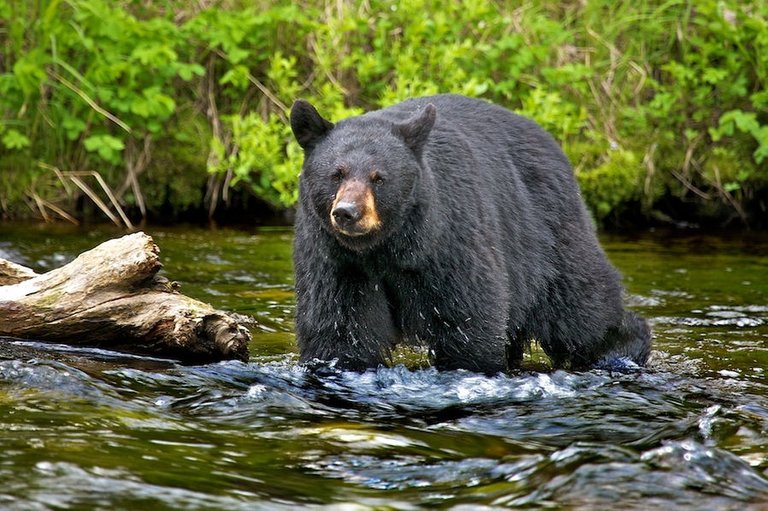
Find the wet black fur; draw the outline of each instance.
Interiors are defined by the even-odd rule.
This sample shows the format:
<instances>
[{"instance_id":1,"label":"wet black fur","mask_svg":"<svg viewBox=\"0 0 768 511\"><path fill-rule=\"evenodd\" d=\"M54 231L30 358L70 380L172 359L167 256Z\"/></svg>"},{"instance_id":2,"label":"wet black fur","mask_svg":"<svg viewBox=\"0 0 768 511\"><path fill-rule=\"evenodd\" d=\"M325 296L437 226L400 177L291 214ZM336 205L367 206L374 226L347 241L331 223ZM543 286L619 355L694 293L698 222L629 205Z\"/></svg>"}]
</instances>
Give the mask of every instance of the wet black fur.
<instances>
[{"instance_id":1,"label":"wet black fur","mask_svg":"<svg viewBox=\"0 0 768 511\"><path fill-rule=\"evenodd\" d=\"M643 366L650 352L650 331L645 320L623 309L621 279L604 255L581 197L569 162L553 138L532 121L485 102L454 95L443 95L413 100L333 124L325 120L306 102L295 103L290 120L297 139L305 149L294 245L297 305L296 330L302 361L338 359L342 367L360 370L386 363L394 345L402 341L428 344L435 365L441 369L463 368L492 374L518 365L531 339L537 340L557 367L586 368L607 358L626 356ZM337 169L344 165L349 178L364 178L374 167L385 180L373 186L382 229L357 239L335 234L330 223L330 207L339 183Z\"/></svg>"}]
</instances>

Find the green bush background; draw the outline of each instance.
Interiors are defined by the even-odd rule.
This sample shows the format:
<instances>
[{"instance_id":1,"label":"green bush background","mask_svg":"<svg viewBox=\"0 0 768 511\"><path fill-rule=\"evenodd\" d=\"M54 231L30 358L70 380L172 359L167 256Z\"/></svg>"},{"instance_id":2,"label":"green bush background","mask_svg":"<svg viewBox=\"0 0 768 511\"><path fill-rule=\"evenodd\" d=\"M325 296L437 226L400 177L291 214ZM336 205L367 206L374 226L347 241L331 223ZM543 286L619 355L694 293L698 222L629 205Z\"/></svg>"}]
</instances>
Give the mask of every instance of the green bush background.
<instances>
[{"instance_id":1,"label":"green bush background","mask_svg":"<svg viewBox=\"0 0 768 511\"><path fill-rule=\"evenodd\" d=\"M73 186L73 172L96 171L119 201L136 214L222 208L236 193L253 193L279 210L295 204L301 155L287 124L287 110L298 96L312 101L326 117L337 119L421 95L450 91L491 100L537 120L559 140L575 167L583 195L598 222L615 224L628 215L686 220L758 222L765 216L768 145L768 3L727 0L674 1L595 1L349 0L288 2L145 0L7 0L0 4L0 211L7 218L65 211L77 216L81 189Z\"/></svg>"}]
</instances>

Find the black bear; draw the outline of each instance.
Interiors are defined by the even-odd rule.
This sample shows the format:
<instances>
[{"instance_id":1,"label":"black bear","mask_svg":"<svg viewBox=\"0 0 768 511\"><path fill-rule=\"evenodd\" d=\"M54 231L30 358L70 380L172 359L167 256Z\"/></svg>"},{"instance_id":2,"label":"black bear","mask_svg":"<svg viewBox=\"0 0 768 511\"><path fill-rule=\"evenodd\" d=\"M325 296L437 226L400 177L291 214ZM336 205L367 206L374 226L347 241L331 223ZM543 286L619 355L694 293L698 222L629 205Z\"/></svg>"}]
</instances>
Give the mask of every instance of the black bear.
<instances>
[{"instance_id":1,"label":"black bear","mask_svg":"<svg viewBox=\"0 0 768 511\"><path fill-rule=\"evenodd\" d=\"M538 341L556 367L585 368L614 358L625 357L642 366L649 356L651 335L646 321L623 308L620 277L602 251L567 158L553 138L532 121L484 101L449 94L415 99L334 123L323 118L309 102L298 100L289 115L292 131L305 153L295 225L294 258L296 300L296 332L301 362L337 360L338 367L359 370L385 364L397 342L426 344L437 369L465 369L492 374L519 365L530 341Z\"/></svg>"}]
</instances>

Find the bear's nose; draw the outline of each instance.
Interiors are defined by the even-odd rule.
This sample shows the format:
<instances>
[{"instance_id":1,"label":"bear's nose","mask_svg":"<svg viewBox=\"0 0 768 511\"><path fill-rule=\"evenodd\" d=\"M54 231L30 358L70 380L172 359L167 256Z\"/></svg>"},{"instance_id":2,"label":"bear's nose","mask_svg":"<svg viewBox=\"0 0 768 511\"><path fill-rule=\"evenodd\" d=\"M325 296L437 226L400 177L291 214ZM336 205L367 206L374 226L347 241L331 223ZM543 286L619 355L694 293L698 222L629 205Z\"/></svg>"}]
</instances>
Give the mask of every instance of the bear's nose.
<instances>
[{"instance_id":1,"label":"bear's nose","mask_svg":"<svg viewBox=\"0 0 768 511\"><path fill-rule=\"evenodd\" d=\"M349 202L339 202L332 212L335 222L339 225L343 227L349 226L357 222L361 217L360 209L353 203Z\"/></svg>"}]
</instances>

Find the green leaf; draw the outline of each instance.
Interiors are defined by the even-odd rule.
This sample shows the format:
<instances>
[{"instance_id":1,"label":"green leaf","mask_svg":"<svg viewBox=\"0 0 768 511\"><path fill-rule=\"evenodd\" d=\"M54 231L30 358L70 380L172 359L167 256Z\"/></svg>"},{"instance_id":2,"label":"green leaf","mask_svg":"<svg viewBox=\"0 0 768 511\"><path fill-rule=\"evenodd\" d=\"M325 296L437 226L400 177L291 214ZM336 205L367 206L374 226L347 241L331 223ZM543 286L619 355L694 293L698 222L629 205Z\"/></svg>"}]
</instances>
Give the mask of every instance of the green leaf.
<instances>
[{"instance_id":1,"label":"green leaf","mask_svg":"<svg viewBox=\"0 0 768 511\"><path fill-rule=\"evenodd\" d=\"M31 53L20 58L13 67L13 72L16 77L21 88L25 95L28 96L38 91L41 83L46 79L46 74L42 66L44 62L37 59L35 54Z\"/></svg>"},{"instance_id":2,"label":"green leaf","mask_svg":"<svg viewBox=\"0 0 768 511\"><path fill-rule=\"evenodd\" d=\"M86 123L82 119L73 116L67 115L62 121L61 125L65 132L68 139L72 141L77 139L86 127Z\"/></svg>"},{"instance_id":3,"label":"green leaf","mask_svg":"<svg viewBox=\"0 0 768 511\"><path fill-rule=\"evenodd\" d=\"M154 133L159 133L162 129L163 125L159 122L155 120L151 120L147 122L146 127L149 132Z\"/></svg>"},{"instance_id":4,"label":"green leaf","mask_svg":"<svg viewBox=\"0 0 768 511\"><path fill-rule=\"evenodd\" d=\"M205 68L198 64L178 64L177 69L178 74L181 79L185 81L191 80L193 76L203 76L205 73Z\"/></svg>"},{"instance_id":5,"label":"green leaf","mask_svg":"<svg viewBox=\"0 0 768 511\"><path fill-rule=\"evenodd\" d=\"M218 82L222 85L230 84L238 89L243 90L247 89L249 82L249 70L246 66L240 65L235 65L222 76Z\"/></svg>"},{"instance_id":6,"label":"green leaf","mask_svg":"<svg viewBox=\"0 0 768 511\"><path fill-rule=\"evenodd\" d=\"M728 76L728 71L724 69L709 68L704 71L703 76L703 80L708 83L713 84L717 84Z\"/></svg>"},{"instance_id":7,"label":"green leaf","mask_svg":"<svg viewBox=\"0 0 768 511\"><path fill-rule=\"evenodd\" d=\"M13 150L17 150L22 149L30 145L30 141L28 137L15 129L8 129L2 136L2 142L4 146L8 149Z\"/></svg>"},{"instance_id":8,"label":"green leaf","mask_svg":"<svg viewBox=\"0 0 768 511\"><path fill-rule=\"evenodd\" d=\"M232 64L236 64L248 57L249 53L248 51L238 47L230 47L226 53L228 59Z\"/></svg>"},{"instance_id":9,"label":"green leaf","mask_svg":"<svg viewBox=\"0 0 768 511\"><path fill-rule=\"evenodd\" d=\"M120 163L121 157L121 152L125 147L123 141L111 135L105 134L88 136L83 142L85 149L89 152L95 152L104 160L114 164Z\"/></svg>"},{"instance_id":10,"label":"green leaf","mask_svg":"<svg viewBox=\"0 0 768 511\"><path fill-rule=\"evenodd\" d=\"M759 145L753 154L754 161L759 164L763 162L768 156L768 126L763 126L756 130L753 134Z\"/></svg>"},{"instance_id":11,"label":"green leaf","mask_svg":"<svg viewBox=\"0 0 768 511\"><path fill-rule=\"evenodd\" d=\"M148 118L152 114L150 102L143 98L138 98L131 102L130 103L130 111L135 114L139 116L144 118Z\"/></svg>"}]
</instances>

